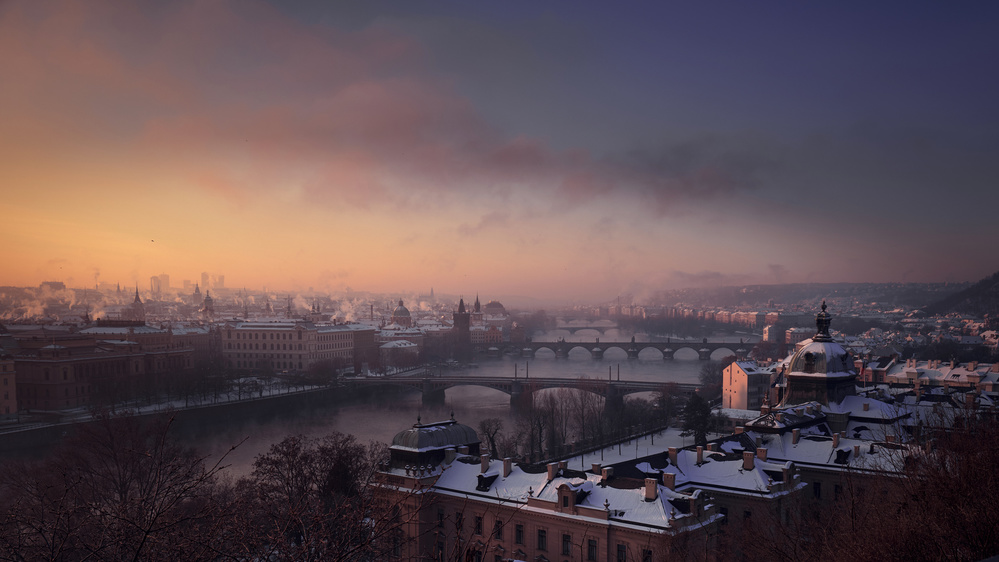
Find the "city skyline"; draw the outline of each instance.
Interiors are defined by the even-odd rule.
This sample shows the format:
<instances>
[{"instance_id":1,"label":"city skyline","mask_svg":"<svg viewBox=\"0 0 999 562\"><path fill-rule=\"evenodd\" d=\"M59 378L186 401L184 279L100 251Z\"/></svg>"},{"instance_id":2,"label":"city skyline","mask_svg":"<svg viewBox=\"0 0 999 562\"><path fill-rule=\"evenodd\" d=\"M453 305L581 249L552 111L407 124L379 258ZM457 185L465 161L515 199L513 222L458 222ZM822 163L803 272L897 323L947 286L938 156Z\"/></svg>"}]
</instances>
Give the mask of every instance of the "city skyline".
<instances>
[{"instance_id":1,"label":"city skyline","mask_svg":"<svg viewBox=\"0 0 999 562\"><path fill-rule=\"evenodd\" d=\"M973 282L999 269L993 243L999 227L987 211L997 207L999 80L989 69L999 52L995 5L923 3L827 6L659 5L628 9L595 3L418 4L298 2L8 2L0 7L0 100L8 114L0 123L0 176L5 265L0 285L30 286L55 279L80 288L106 282L149 287L150 277L169 272L172 286L205 272L226 272L226 286L393 293L434 288L439 294L531 294L543 299L602 300L678 287L803 282Z\"/></svg>"}]
</instances>

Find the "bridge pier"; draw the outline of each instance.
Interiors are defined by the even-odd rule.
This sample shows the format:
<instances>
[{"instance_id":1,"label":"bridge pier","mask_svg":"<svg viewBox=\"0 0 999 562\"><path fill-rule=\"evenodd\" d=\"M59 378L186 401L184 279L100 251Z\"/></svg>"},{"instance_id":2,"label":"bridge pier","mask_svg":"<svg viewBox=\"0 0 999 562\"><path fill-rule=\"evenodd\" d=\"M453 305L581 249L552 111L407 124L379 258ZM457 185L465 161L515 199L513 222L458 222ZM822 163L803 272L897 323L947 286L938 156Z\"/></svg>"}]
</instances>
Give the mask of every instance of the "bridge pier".
<instances>
[{"instance_id":1,"label":"bridge pier","mask_svg":"<svg viewBox=\"0 0 999 562\"><path fill-rule=\"evenodd\" d=\"M706 361L710 360L711 350L705 348L701 348L703 349L698 350L699 359L702 361Z\"/></svg>"},{"instance_id":2,"label":"bridge pier","mask_svg":"<svg viewBox=\"0 0 999 562\"><path fill-rule=\"evenodd\" d=\"M604 412L608 419L612 419L621 415L624 405L624 397L616 387L612 385L609 385L608 391L605 397L605 401Z\"/></svg>"},{"instance_id":3,"label":"bridge pier","mask_svg":"<svg viewBox=\"0 0 999 562\"><path fill-rule=\"evenodd\" d=\"M527 347L526 347L521 350L520 356L523 358L534 358L535 356L535 350L531 348Z\"/></svg>"},{"instance_id":4,"label":"bridge pier","mask_svg":"<svg viewBox=\"0 0 999 562\"><path fill-rule=\"evenodd\" d=\"M437 406L443 406L446 402L445 390L442 388L435 388L428 379L424 379L422 386L422 404L424 407Z\"/></svg>"},{"instance_id":5,"label":"bridge pier","mask_svg":"<svg viewBox=\"0 0 999 562\"><path fill-rule=\"evenodd\" d=\"M674 359L674 350L670 348L666 348L662 350L664 360L670 360Z\"/></svg>"},{"instance_id":6,"label":"bridge pier","mask_svg":"<svg viewBox=\"0 0 999 562\"><path fill-rule=\"evenodd\" d=\"M604 350L600 348L593 348L591 351L591 356L593 360L602 360L604 355Z\"/></svg>"},{"instance_id":7,"label":"bridge pier","mask_svg":"<svg viewBox=\"0 0 999 562\"><path fill-rule=\"evenodd\" d=\"M629 361L630 360L637 360L639 357L639 350L636 348L632 347L632 348L627 349L627 353Z\"/></svg>"},{"instance_id":8,"label":"bridge pier","mask_svg":"<svg viewBox=\"0 0 999 562\"><path fill-rule=\"evenodd\" d=\"M563 346L559 346L556 350L556 359L568 359L568 349Z\"/></svg>"},{"instance_id":9,"label":"bridge pier","mask_svg":"<svg viewBox=\"0 0 999 562\"><path fill-rule=\"evenodd\" d=\"M425 391L422 395L422 403L423 407L427 407L444 406L446 403L446 396L445 392L442 388L441 390Z\"/></svg>"}]
</instances>

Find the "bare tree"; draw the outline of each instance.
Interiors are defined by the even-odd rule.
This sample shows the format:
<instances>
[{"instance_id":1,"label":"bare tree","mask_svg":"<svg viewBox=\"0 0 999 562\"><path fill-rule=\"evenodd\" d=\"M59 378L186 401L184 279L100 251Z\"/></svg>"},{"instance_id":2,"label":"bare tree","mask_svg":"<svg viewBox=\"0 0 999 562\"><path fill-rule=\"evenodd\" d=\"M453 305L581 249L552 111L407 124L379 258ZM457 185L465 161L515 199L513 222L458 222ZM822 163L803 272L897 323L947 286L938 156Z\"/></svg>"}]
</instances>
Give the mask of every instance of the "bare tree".
<instances>
[{"instance_id":1,"label":"bare tree","mask_svg":"<svg viewBox=\"0 0 999 562\"><path fill-rule=\"evenodd\" d=\"M498 439L498 435L502 429L503 423L500 418L491 417L493 418L486 418L480 421L478 429L480 434L484 437L487 442L491 452L492 458L499 458L499 452L497 448Z\"/></svg>"}]
</instances>

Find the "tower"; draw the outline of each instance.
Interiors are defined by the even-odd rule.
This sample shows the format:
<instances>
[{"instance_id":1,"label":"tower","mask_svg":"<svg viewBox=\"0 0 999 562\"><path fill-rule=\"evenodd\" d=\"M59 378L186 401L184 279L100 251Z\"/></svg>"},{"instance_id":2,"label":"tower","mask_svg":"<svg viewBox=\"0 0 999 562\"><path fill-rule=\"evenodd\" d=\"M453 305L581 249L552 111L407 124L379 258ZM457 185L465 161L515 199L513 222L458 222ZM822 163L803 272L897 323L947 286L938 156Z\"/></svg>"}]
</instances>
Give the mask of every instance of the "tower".
<instances>
[{"instance_id":1,"label":"tower","mask_svg":"<svg viewBox=\"0 0 999 562\"><path fill-rule=\"evenodd\" d=\"M453 315L453 329L452 327L454 346L454 350L453 355L456 360L466 362L471 361L472 357L471 337L470 328L470 313L466 311L463 299L460 299L458 309Z\"/></svg>"}]
</instances>

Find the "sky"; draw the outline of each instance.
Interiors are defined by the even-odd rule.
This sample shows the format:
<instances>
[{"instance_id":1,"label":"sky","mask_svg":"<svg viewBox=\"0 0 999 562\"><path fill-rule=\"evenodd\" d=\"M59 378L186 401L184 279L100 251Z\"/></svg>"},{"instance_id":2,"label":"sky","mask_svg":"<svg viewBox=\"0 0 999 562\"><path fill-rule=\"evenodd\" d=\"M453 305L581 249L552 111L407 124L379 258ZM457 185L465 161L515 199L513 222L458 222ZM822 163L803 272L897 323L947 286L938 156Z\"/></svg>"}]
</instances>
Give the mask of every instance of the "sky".
<instances>
[{"instance_id":1,"label":"sky","mask_svg":"<svg viewBox=\"0 0 999 562\"><path fill-rule=\"evenodd\" d=\"M998 270L999 86L999 4L987 2L466 2L359 2L231 0L149 1L0 1L0 285L32 285L55 279L80 288L106 282L149 288L149 277L167 272L174 286L205 271L225 275L227 286L327 291L425 292L600 302L628 294L638 300L661 289L762 283L975 281Z\"/></svg>"}]
</instances>

